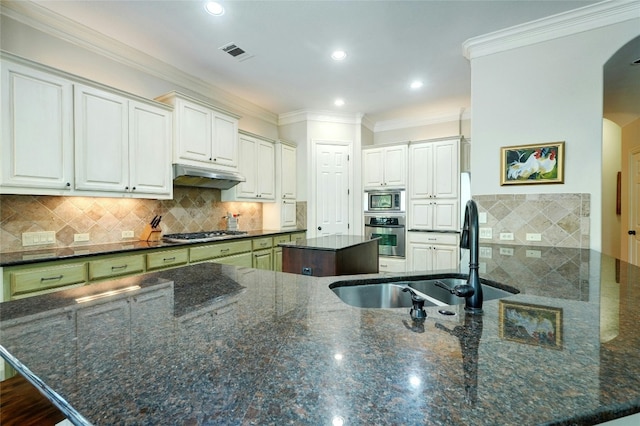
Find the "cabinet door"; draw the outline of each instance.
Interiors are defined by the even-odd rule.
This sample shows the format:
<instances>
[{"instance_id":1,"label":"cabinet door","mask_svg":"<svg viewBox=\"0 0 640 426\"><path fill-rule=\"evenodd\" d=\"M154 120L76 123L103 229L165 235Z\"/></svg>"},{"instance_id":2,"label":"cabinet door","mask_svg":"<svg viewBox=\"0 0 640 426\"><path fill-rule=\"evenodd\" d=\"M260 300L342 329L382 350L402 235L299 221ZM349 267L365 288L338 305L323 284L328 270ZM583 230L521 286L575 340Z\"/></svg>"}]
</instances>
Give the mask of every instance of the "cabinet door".
<instances>
[{"instance_id":1,"label":"cabinet door","mask_svg":"<svg viewBox=\"0 0 640 426\"><path fill-rule=\"evenodd\" d=\"M207 108L181 100L176 102L177 150L177 156L182 159L199 161L201 162L210 163L212 159L211 145L212 137L212 126L211 113Z\"/></svg>"},{"instance_id":2,"label":"cabinet door","mask_svg":"<svg viewBox=\"0 0 640 426\"><path fill-rule=\"evenodd\" d=\"M275 247L273 250L273 255L274 271L281 272L282 272L282 247Z\"/></svg>"},{"instance_id":3,"label":"cabinet door","mask_svg":"<svg viewBox=\"0 0 640 426\"><path fill-rule=\"evenodd\" d=\"M213 262L218 263L242 267L246 267L250 268L253 267L253 262L252 255L249 251L249 253L245 253L229 256L222 257L214 259Z\"/></svg>"},{"instance_id":4,"label":"cabinet door","mask_svg":"<svg viewBox=\"0 0 640 426\"><path fill-rule=\"evenodd\" d=\"M383 149L367 149L363 151L363 186L366 188L380 188L384 183L384 164Z\"/></svg>"},{"instance_id":5,"label":"cabinet door","mask_svg":"<svg viewBox=\"0 0 640 426\"><path fill-rule=\"evenodd\" d=\"M281 223L282 227L295 227L297 223L296 206L296 201L282 200L282 219Z\"/></svg>"},{"instance_id":6,"label":"cabinet door","mask_svg":"<svg viewBox=\"0 0 640 426\"><path fill-rule=\"evenodd\" d=\"M426 144L412 145L409 150L410 191L410 199L427 198L431 198L433 194L433 170L432 166L433 162L433 143L424 143Z\"/></svg>"},{"instance_id":7,"label":"cabinet door","mask_svg":"<svg viewBox=\"0 0 640 426\"><path fill-rule=\"evenodd\" d=\"M438 200L433 203L433 228L427 228L425 229L444 230L455 231L459 229L459 203L457 199L446 199L444 200Z\"/></svg>"},{"instance_id":8,"label":"cabinet door","mask_svg":"<svg viewBox=\"0 0 640 426\"><path fill-rule=\"evenodd\" d=\"M289 145L280 144L281 148L281 166L280 170L282 198L295 199L297 191L297 162L296 155L297 151L295 147L287 146Z\"/></svg>"},{"instance_id":9,"label":"cabinet door","mask_svg":"<svg viewBox=\"0 0 640 426\"><path fill-rule=\"evenodd\" d=\"M258 269L269 270L273 270L273 262L272 249L264 250L253 252L253 268Z\"/></svg>"},{"instance_id":10,"label":"cabinet door","mask_svg":"<svg viewBox=\"0 0 640 426\"><path fill-rule=\"evenodd\" d=\"M420 199L416 200L410 200L409 205L409 229L433 230L434 228L433 214L434 206L434 201L426 199Z\"/></svg>"},{"instance_id":11,"label":"cabinet door","mask_svg":"<svg viewBox=\"0 0 640 426\"><path fill-rule=\"evenodd\" d=\"M129 119L130 186L132 192L170 195L172 191L171 146L171 123L168 111L157 107L139 102L130 101Z\"/></svg>"},{"instance_id":12,"label":"cabinet door","mask_svg":"<svg viewBox=\"0 0 640 426\"><path fill-rule=\"evenodd\" d=\"M437 246L433 246L433 258L432 269L436 270L449 269L457 269L458 265L459 254L459 250L457 246L435 245Z\"/></svg>"},{"instance_id":13,"label":"cabinet door","mask_svg":"<svg viewBox=\"0 0 640 426\"><path fill-rule=\"evenodd\" d=\"M87 190L119 192L129 191L129 179L128 126L128 101L123 97L98 89L77 85L74 92L75 102L74 106L75 116L75 154L76 188Z\"/></svg>"},{"instance_id":14,"label":"cabinet door","mask_svg":"<svg viewBox=\"0 0 640 426\"><path fill-rule=\"evenodd\" d=\"M459 144L456 139L455 141L450 141L436 142L433 147L434 151L433 155L434 159L433 164L433 177L434 181L433 188L433 195L437 198L455 198L458 196L459 178L459 157L458 148Z\"/></svg>"},{"instance_id":15,"label":"cabinet door","mask_svg":"<svg viewBox=\"0 0 640 426\"><path fill-rule=\"evenodd\" d=\"M232 167L237 167L238 162L237 125L237 121L233 119L217 115L212 115L212 127L213 131L212 146L212 160L216 165L220 165Z\"/></svg>"},{"instance_id":16,"label":"cabinet door","mask_svg":"<svg viewBox=\"0 0 640 426\"><path fill-rule=\"evenodd\" d=\"M409 243L408 257L409 263L408 270L413 271L427 271L431 269L432 263L432 257L433 253L430 245L415 243Z\"/></svg>"},{"instance_id":17,"label":"cabinet door","mask_svg":"<svg viewBox=\"0 0 640 426\"><path fill-rule=\"evenodd\" d=\"M257 160L258 198L271 200L275 199L275 148L274 144L266 142L259 142L258 145Z\"/></svg>"},{"instance_id":18,"label":"cabinet door","mask_svg":"<svg viewBox=\"0 0 640 426\"><path fill-rule=\"evenodd\" d=\"M242 135L239 138L239 160L238 171L245 177L246 181L236 185L236 196L242 198L255 198L258 192L257 171L257 149L258 141L253 138Z\"/></svg>"},{"instance_id":19,"label":"cabinet door","mask_svg":"<svg viewBox=\"0 0 640 426\"><path fill-rule=\"evenodd\" d=\"M407 146L403 145L388 147L384 149L384 186L391 187L406 188L407 166Z\"/></svg>"},{"instance_id":20,"label":"cabinet door","mask_svg":"<svg viewBox=\"0 0 640 426\"><path fill-rule=\"evenodd\" d=\"M1 99L2 128L0 148L2 150L0 184L5 186L70 190L73 172L72 108L72 85L69 81L15 64L3 62L1 81L2 86Z\"/></svg>"}]
</instances>

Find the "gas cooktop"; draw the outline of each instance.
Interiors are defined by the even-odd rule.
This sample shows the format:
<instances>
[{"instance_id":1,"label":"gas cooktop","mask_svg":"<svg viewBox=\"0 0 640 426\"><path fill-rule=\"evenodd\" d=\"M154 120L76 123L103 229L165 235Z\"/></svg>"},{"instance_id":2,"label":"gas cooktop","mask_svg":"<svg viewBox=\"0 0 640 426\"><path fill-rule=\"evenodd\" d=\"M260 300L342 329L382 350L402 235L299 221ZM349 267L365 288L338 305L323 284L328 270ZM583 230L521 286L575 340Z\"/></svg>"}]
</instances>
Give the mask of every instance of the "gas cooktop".
<instances>
[{"instance_id":1,"label":"gas cooktop","mask_svg":"<svg viewBox=\"0 0 640 426\"><path fill-rule=\"evenodd\" d=\"M218 240L231 236L244 235L248 233L244 231L216 230L213 231L186 233L165 234L162 239L169 242L204 242Z\"/></svg>"}]
</instances>

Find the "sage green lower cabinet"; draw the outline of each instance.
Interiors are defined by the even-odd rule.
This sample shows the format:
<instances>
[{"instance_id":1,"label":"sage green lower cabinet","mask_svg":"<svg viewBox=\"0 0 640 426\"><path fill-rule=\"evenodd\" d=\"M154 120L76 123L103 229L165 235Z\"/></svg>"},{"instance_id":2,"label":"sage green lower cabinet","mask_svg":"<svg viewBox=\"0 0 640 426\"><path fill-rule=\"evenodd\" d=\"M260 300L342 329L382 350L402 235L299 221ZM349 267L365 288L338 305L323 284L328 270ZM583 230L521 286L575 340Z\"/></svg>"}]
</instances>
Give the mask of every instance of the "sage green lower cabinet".
<instances>
[{"instance_id":1,"label":"sage green lower cabinet","mask_svg":"<svg viewBox=\"0 0 640 426\"><path fill-rule=\"evenodd\" d=\"M45 264L36 266L32 265L25 267L5 268L3 280L5 284L4 295L4 300L13 300L66 289L79 286L84 285L87 280L87 267L86 262L70 263L61 265L50 262Z\"/></svg>"},{"instance_id":2,"label":"sage green lower cabinet","mask_svg":"<svg viewBox=\"0 0 640 426\"><path fill-rule=\"evenodd\" d=\"M91 281L127 275L131 275L144 272L145 268L145 255L143 254L136 255L116 256L116 257L97 260L91 260L89 263L89 280Z\"/></svg>"},{"instance_id":3,"label":"sage green lower cabinet","mask_svg":"<svg viewBox=\"0 0 640 426\"><path fill-rule=\"evenodd\" d=\"M256 251L253 252L253 262L252 267L256 269L273 270L273 253L270 247L269 249Z\"/></svg>"},{"instance_id":4,"label":"sage green lower cabinet","mask_svg":"<svg viewBox=\"0 0 640 426\"><path fill-rule=\"evenodd\" d=\"M170 250L165 250L158 252L150 253L146 255L146 270L149 271L174 267L185 265L189 262L189 252L187 248L180 248L182 249Z\"/></svg>"},{"instance_id":5,"label":"sage green lower cabinet","mask_svg":"<svg viewBox=\"0 0 640 426\"><path fill-rule=\"evenodd\" d=\"M189 248L189 259L190 263L199 262L246 252L251 252L252 248L252 241L247 239L248 240L243 240L230 242L216 243L195 247Z\"/></svg>"},{"instance_id":6,"label":"sage green lower cabinet","mask_svg":"<svg viewBox=\"0 0 640 426\"><path fill-rule=\"evenodd\" d=\"M290 234L290 241L294 242L298 242L306 239L306 232L300 232L296 233Z\"/></svg>"},{"instance_id":7,"label":"sage green lower cabinet","mask_svg":"<svg viewBox=\"0 0 640 426\"><path fill-rule=\"evenodd\" d=\"M282 247L274 247L273 250L273 267L274 271L281 272L282 272Z\"/></svg>"}]
</instances>

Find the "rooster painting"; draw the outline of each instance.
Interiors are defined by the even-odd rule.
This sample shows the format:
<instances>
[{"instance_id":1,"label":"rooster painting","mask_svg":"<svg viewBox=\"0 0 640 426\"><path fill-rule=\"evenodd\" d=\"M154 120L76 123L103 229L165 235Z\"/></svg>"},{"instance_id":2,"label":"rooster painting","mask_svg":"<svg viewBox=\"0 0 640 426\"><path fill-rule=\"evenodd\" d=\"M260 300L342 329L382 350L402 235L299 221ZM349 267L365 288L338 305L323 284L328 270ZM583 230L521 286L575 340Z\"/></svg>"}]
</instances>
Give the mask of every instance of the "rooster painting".
<instances>
[{"instance_id":1,"label":"rooster painting","mask_svg":"<svg viewBox=\"0 0 640 426\"><path fill-rule=\"evenodd\" d=\"M505 150L504 157L505 162L504 165L505 181L515 183L536 182L553 180L559 178L558 167L558 157L563 147L563 142L558 145L524 146L517 149Z\"/></svg>"}]
</instances>

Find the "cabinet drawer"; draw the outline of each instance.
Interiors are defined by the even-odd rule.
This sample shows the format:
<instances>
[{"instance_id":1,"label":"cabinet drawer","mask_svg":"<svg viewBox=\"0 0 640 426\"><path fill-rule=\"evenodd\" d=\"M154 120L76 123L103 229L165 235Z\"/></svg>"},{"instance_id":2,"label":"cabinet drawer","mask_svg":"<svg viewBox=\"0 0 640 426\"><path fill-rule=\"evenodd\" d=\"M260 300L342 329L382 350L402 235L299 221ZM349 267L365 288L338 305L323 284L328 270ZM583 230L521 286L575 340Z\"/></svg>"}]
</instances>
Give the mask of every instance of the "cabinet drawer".
<instances>
[{"instance_id":1,"label":"cabinet drawer","mask_svg":"<svg viewBox=\"0 0 640 426\"><path fill-rule=\"evenodd\" d=\"M254 239L252 241L252 246L253 250L259 250L271 248L273 245L273 238L271 237L266 237L262 238Z\"/></svg>"},{"instance_id":2,"label":"cabinet drawer","mask_svg":"<svg viewBox=\"0 0 640 426\"><path fill-rule=\"evenodd\" d=\"M457 245L459 240L459 235L455 233L446 233L424 232L408 232L408 236L409 242L414 243L437 244Z\"/></svg>"},{"instance_id":3,"label":"cabinet drawer","mask_svg":"<svg viewBox=\"0 0 640 426\"><path fill-rule=\"evenodd\" d=\"M247 267L252 268L252 254L249 252L246 253L238 254L230 256L221 257L214 260L214 262L223 264L236 266Z\"/></svg>"},{"instance_id":4,"label":"cabinet drawer","mask_svg":"<svg viewBox=\"0 0 640 426\"><path fill-rule=\"evenodd\" d=\"M189 256L188 249L184 248L185 249L165 251L148 254L146 260L147 270L153 270L166 267L181 265L188 263Z\"/></svg>"},{"instance_id":5,"label":"cabinet drawer","mask_svg":"<svg viewBox=\"0 0 640 426\"><path fill-rule=\"evenodd\" d=\"M252 246L250 240L244 240L242 241L228 242L190 248L189 258L191 262L204 260L251 251Z\"/></svg>"},{"instance_id":6,"label":"cabinet drawer","mask_svg":"<svg viewBox=\"0 0 640 426\"><path fill-rule=\"evenodd\" d=\"M301 232L299 233L295 233L290 235L290 241L295 242L297 242L306 239L306 234L305 232Z\"/></svg>"},{"instance_id":7,"label":"cabinet drawer","mask_svg":"<svg viewBox=\"0 0 640 426\"><path fill-rule=\"evenodd\" d=\"M25 270L23 271L10 272L11 293L10 297L19 296L22 294L45 290L53 288L66 286L74 284L83 283L87 281L87 271L85 263L80 263L61 266L56 266L45 268Z\"/></svg>"},{"instance_id":8,"label":"cabinet drawer","mask_svg":"<svg viewBox=\"0 0 640 426\"><path fill-rule=\"evenodd\" d=\"M273 245L274 247L281 243L289 242L291 241L289 233L285 235L278 235L273 237Z\"/></svg>"},{"instance_id":9,"label":"cabinet drawer","mask_svg":"<svg viewBox=\"0 0 640 426\"><path fill-rule=\"evenodd\" d=\"M140 255L118 257L101 260L97 260L89 262L89 277L90 281L98 279L127 275L143 272L144 270L144 255L140 254Z\"/></svg>"}]
</instances>

